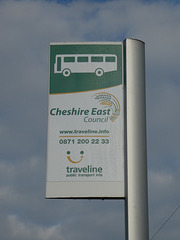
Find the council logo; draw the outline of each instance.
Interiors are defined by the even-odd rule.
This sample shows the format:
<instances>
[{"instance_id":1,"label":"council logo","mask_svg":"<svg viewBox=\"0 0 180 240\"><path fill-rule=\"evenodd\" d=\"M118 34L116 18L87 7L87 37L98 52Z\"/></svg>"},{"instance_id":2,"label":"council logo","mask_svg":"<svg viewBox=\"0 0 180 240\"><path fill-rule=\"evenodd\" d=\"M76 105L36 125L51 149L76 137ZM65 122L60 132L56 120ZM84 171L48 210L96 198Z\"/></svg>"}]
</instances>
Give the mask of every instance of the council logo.
<instances>
[{"instance_id":1,"label":"council logo","mask_svg":"<svg viewBox=\"0 0 180 240\"><path fill-rule=\"evenodd\" d=\"M105 92L100 92L93 95L93 96L95 100L97 100L99 104L105 108L110 108L112 113L111 114L109 117L112 122L116 120L120 114L120 104L116 97L113 95L109 93Z\"/></svg>"}]
</instances>

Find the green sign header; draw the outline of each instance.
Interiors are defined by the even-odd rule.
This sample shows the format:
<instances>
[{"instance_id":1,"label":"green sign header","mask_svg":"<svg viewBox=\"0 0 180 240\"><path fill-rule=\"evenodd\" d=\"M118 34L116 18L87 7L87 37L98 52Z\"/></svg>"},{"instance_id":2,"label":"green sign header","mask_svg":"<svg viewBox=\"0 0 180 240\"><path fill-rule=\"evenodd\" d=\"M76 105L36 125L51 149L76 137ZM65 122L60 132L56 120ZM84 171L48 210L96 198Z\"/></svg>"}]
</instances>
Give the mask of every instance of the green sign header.
<instances>
[{"instance_id":1,"label":"green sign header","mask_svg":"<svg viewBox=\"0 0 180 240\"><path fill-rule=\"evenodd\" d=\"M79 44L74 45L64 44L50 44L50 94L64 93L79 92L95 90L112 87L122 84L122 44L99 44Z\"/></svg>"}]
</instances>

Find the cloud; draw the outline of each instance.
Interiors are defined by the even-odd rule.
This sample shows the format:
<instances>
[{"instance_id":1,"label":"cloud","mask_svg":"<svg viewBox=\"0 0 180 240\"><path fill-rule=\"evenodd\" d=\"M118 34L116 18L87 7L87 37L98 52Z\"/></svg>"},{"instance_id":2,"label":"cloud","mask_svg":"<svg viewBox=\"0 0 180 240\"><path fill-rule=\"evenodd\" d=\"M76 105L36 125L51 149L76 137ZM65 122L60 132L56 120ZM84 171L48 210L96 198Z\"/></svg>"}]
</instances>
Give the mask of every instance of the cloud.
<instances>
[{"instance_id":1,"label":"cloud","mask_svg":"<svg viewBox=\"0 0 180 240\"><path fill-rule=\"evenodd\" d=\"M29 240L33 239L42 240L48 240L52 239L57 240L64 240L64 239L61 233L61 227L59 224L55 226L48 227L38 226L31 223L25 223L21 221L14 215L9 215L7 218L7 222L9 230L11 233L11 237L13 237L16 239L22 240L26 239Z\"/></svg>"}]
</instances>

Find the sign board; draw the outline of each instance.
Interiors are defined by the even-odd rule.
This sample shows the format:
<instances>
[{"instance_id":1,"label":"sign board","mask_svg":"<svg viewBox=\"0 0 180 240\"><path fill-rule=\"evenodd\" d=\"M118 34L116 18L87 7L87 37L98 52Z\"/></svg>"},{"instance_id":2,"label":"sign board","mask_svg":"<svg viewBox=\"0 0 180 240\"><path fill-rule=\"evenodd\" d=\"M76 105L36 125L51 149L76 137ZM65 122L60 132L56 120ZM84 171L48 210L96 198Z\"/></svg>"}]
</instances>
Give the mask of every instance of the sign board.
<instances>
[{"instance_id":1,"label":"sign board","mask_svg":"<svg viewBox=\"0 0 180 240\"><path fill-rule=\"evenodd\" d=\"M124 198L124 92L123 69L123 45L121 42L117 43L108 42L106 43L52 43L50 46L50 74L49 97L48 120L47 180L46 187L46 198Z\"/></svg>"}]
</instances>

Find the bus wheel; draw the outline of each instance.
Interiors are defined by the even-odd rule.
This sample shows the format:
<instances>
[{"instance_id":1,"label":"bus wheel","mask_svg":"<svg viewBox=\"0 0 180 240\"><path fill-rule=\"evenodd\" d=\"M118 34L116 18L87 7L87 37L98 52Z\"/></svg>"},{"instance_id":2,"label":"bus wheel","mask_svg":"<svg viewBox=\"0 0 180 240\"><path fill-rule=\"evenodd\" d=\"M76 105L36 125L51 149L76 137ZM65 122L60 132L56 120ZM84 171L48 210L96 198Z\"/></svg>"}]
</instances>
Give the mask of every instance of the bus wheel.
<instances>
[{"instance_id":1,"label":"bus wheel","mask_svg":"<svg viewBox=\"0 0 180 240\"><path fill-rule=\"evenodd\" d=\"M63 76L67 77L70 76L71 72L69 69L64 69L63 72Z\"/></svg>"},{"instance_id":2,"label":"bus wheel","mask_svg":"<svg viewBox=\"0 0 180 240\"><path fill-rule=\"evenodd\" d=\"M102 76L104 72L103 71L101 68L97 68L99 69L96 69L95 73L98 77Z\"/></svg>"}]
</instances>

